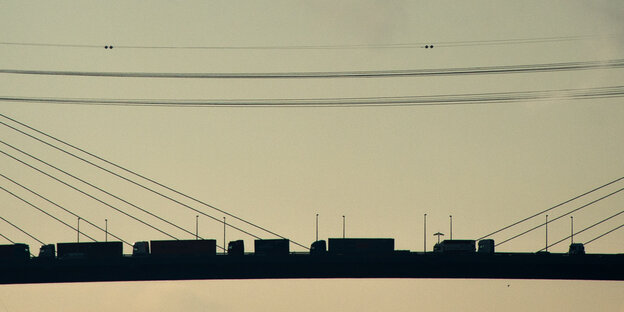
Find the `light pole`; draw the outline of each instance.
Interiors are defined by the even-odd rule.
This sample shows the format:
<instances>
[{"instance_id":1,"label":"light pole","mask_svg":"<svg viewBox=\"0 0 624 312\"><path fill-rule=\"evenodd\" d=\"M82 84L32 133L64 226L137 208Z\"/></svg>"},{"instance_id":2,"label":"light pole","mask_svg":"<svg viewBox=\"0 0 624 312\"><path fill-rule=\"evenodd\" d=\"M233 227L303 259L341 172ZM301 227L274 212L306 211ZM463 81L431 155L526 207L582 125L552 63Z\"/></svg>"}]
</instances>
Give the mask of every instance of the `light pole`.
<instances>
[{"instance_id":1,"label":"light pole","mask_svg":"<svg viewBox=\"0 0 624 312\"><path fill-rule=\"evenodd\" d=\"M453 238L452 233L452 224L453 226L452 219L452 215L449 215L450 221L450 240L454 239Z\"/></svg>"},{"instance_id":2,"label":"light pole","mask_svg":"<svg viewBox=\"0 0 624 312\"><path fill-rule=\"evenodd\" d=\"M427 236L426 227L426 219L427 215L425 212L424 217L424 241L423 252L426 253L426 234Z\"/></svg>"},{"instance_id":3,"label":"light pole","mask_svg":"<svg viewBox=\"0 0 624 312\"><path fill-rule=\"evenodd\" d=\"M80 219L82 218L78 217L77 222L77 241L79 244L79 239L80 229L79 231L80 225Z\"/></svg>"},{"instance_id":4,"label":"light pole","mask_svg":"<svg viewBox=\"0 0 624 312\"><path fill-rule=\"evenodd\" d=\"M198 240L198 217L200 216L196 215L196 240Z\"/></svg>"},{"instance_id":5,"label":"light pole","mask_svg":"<svg viewBox=\"0 0 624 312\"><path fill-rule=\"evenodd\" d=\"M569 217L571 218L571 243L572 244L574 243L573 238L574 233L573 228L573 216Z\"/></svg>"},{"instance_id":6,"label":"light pole","mask_svg":"<svg viewBox=\"0 0 624 312\"><path fill-rule=\"evenodd\" d=\"M545 251L548 252L548 215L546 215L545 232L547 233L545 234L546 244Z\"/></svg>"},{"instance_id":7,"label":"light pole","mask_svg":"<svg viewBox=\"0 0 624 312\"><path fill-rule=\"evenodd\" d=\"M107 242L107 237L108 233L107 228L108 228L107 225L107 219L105 219L105 242Z\"/></svg>"},{"instance_id":8,"label":"light pole","mask_svg":"<svg viewBox=\"0 0 624 312\"><path fill-rule=\"evenodd\" d=\"M438 240L438 245L440 242L440 236L444 236L444 234L440 232L438 232L432 235L437 236Z\"/></svg>"},{"instance_id":9,"label":"light pole","mask_svg":"<svg viewBox=\"0 0 624 312\"><path fill-rule=\"evenodd\" d=\"M342 216L343 220L343 240L345 237L345 222L346 224L345 220L345 216L344 215Z\"/></svg>"},{"instance_id":10,"label":"light pole","mask_svg":"<svg viewBox=\"0 0 624 312\"><path fill-rule=\"evenodd\" d=\"M318 221L319 215L317 212L316 217L316 237L315 241L318 241Z\"/></svg>"},{"instance_id":11,"label":"light pole","mask_svg":"<svg viewBox=\"0 0 624 312\"><path fill-rule=\"evenodd\" d=\"M226 217L223 217L223 235L224 247L224 251L227 250L226 239Z\"/></svg>"}]
</instances>

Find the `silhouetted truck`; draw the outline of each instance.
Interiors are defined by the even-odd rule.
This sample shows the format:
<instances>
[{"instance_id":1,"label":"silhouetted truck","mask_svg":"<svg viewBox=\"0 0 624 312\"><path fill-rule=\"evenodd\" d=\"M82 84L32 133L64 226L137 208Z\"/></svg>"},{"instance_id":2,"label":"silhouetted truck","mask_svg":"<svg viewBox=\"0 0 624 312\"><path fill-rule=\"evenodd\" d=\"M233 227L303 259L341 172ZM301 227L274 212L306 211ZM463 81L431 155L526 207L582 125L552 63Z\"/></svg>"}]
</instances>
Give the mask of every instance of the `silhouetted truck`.
<instances>
[{"instance_id":1,"label":"silhouetted truck","mask_svg":"<svg viewBox=\"0 0 624 312\"><path fill-rule=\"evenodd\" d=\"M495 251L495 244L493 239L484 239L478 241L478 253L485 254L493 254Z\"/></svg>"},{"instance_id":2,"label":"silhouetted truck","mask_svg":"<svg viewBox=\"0 0 624 312\"><path fill-rule=\"evenodd\" d=\"M38 257L40 259L54 259L56 256L56 248L54 244L41 245Z\"/></svg>"},{"instance_id":3,"label":"silhouetted truck","mask_svg":"<svg viewBox=\"0 0 624 312\"><path fill-rule=\"evenodd\" d=\"M161 240L151 241L151 256L165 256L169 257L180 256L216 256L216 240L207 239L209 240Z\"/></svg>"},{"instance_id":4,"label":"silhouetted truck","mask_svg":"<svg viewBox=\"0 0 624 312\"><path fill-rule=\"evenodd\" d=\"M0 245L0 262L26 261L30 259L30 252L28 244L18 243L17 244L5 245Z\"/></svg>"},{"instance_id":5,"label":"silhouetted truck","mask_svg":"<svg viewBox=\"0 0 624 312\"><path fill-rule=\"evenodd\" d=\"M229 255L236 256L240 256L244 255L244 241L242 240L238 240L234 241L230 241L228 244L227 254Z\"/></svg>"},{"instance_id":6,"label":"silhouetted truck","mask_svg":"<svg viewBox=\"0 0 624 312\"><path fill-rule=\"evenodd\" d=\"M355 254L378 253L392 253L394 250L394 239L388 238L329 238L329 253L334 254Z\"/></svg>"},{"instance_id":7,"label":"silhouetted truck","mask_svg":"<svg viewBox=\"0 0 624 312\"><path fill-rule=\"evenodd\" d=\"M289 255L290 251L289 250L289 239L265 239L263 240L254 240L254 254L257 255L268 256Z\"/></svg>"},{"instance_id":8,"label":"silhouetted truck","mask_svg":"<svg viewBox=\"0 0 624 312\"><path fill-rule=\"evenodd\" d=\"M584 245L581 243L572 243L569 247L569 252L567 252L571 255L584 255L585 253Z\"/></svg>"},{"instance_id":9,"label":"silhouetted truck","mask_svg":"<svg viewBox=\"0 0 624 312\"><path fill-rule=\"evenodd\" d=\"M327 253L326 241L324 240L318 240L320 241L316 241L311 244L310 253L312 255L322 255Z\"/></svg>"},{"instance_id":10,"label":"silhouetted truck","mask_svg":"<svg viewBox=\"0 0 624 312\"><path fill-rule=\"evenodd\" d=\"M81 243L57 243L57 253L58 259L103 259L122 258L122 242L83 242Z\"/></svg>"},{"instance_id":11,"label":"silhouetted truck","mask_svg":"<svg viewBox=\"0 0 624 312\"><path fill-rule=\"evenodd\" d=\"M440 243L434 244L434 252L451 253L471 253L476 251L475 246L475 240L445 240Z\"/></svg>"}]
</instances>

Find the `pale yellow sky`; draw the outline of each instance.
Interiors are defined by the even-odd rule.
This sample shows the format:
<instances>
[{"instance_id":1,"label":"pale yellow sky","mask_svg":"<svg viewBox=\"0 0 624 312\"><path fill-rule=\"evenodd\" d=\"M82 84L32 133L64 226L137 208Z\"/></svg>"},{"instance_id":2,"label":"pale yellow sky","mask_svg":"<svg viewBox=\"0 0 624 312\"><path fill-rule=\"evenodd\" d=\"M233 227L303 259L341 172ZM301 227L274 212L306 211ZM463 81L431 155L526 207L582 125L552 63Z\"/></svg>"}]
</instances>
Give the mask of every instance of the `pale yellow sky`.
<instances>
[{"instance_id":1,"label":"pale yellow sky","mask_svg":"<svg viewBox=\"0 0 624 312\"><path fill-rule=\"evenodd\" d=\"M555 100L452 106L289 108L221 108L139 107L0 102L0 112L306 245L314 240L314 215L320 214L320 238L339 237L342 233L342 215L346 215L348 237L395 237L397 249L423 250L423 214L428 213L429 249L437 231L449 234L449 215L453 215L453 238L476 238L622 176L624 147L624 105L619 98ZM0 69L204 73L386 70L536 64L621 59L624 54L623 25L624 5L617 1L502 1L339 1L150 2L106 1L1 1L0 8ZM360 311L433 309L474 311L493 310L523 311L537 309L552 311L624 311L622 282L467 280L414 280L334 280L216 281L0 286L0 312L42 310L80 311L90 304L104 311L128 308L138 311L179 310L322 310ZM622 69L494 75L463 75L436 77L309 79L175 79L76 77L0 74L0 96L126 99L286 99L437 95L571 89L619 86L624 80ZM194 231L196 214L124 184L2 126L2 139ZM2 173L36 189L102 226L108 218L110 231L129 241L167 238L67 189L2 155ZM74 241L75 233L3 192L1 214L47 242ZM436 43L436 48L270 49L130 49L123 46L219 47L376 45L408 43ZM575 229L581 229L622 210L624 197L616 195L574 214ZM498 250L535 252L545 244L543 228L502 246ZM587 245L588 253L622 253L623 229ZM200 236L216 238L222 245L222 225L200 216ZM621 216L578 236L575 240L584 242L623 223ZM569 217L549 225L551 242L569 234ZM622 187L621 183L550 214L554 217ZM39 244L2 223L0 232L37 250ZM475 44L482 41L551 38L537 43ZM494 237L498 242L544 221L540 219ZM12 45L7 43L97 45L103 48ZM253 246L252 238L228 229L227 240L244 239L247 246ZM75 219L51 207L50 211L74 225ZM180 239L190 235L162 226ZM567 241L551 249L556 252L566 252ZM85 226L85 232L101 238L103 234ZM0 185L25 194L3 179Z\"/></svg>"}]
</instances>

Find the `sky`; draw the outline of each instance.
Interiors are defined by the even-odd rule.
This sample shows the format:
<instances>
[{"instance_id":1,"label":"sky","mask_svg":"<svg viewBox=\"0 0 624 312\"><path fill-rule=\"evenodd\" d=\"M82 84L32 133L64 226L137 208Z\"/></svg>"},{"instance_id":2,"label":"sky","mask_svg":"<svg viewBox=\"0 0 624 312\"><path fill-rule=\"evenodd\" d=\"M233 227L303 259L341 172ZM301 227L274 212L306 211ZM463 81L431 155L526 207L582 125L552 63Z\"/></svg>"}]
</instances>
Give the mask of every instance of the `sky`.
<instances>
[{"instance_id":1,"label":"sky","mask_svg":"<svg viewBox=\"0 0 624 312\"><path fill-rule=\"evenodd\" d=\"M453 216L453 238L476 239L623 176L624 105L621 98L562 99L554 95L538 100L447 105L294 107L220 107L96 105L0 100L1 113L308 247L315 240L315 216L319 215L319 238L341 237L344 215L346 237L393 237L397 249L423 251L425 213L427 217L427 249L433 248L435 231L450 237L449 216ZM0 1L0 65L0 70L24 70L140 73L282 73L416 70L620 60L624 55L624 3L605 1L235 1L105 1ZM94 305L100 310L166 311L317 310L363 311L432 309L474 311L491 310L624 311L623 282L523 280L376 279L338 280L180 281L0 286L0 312L42 310L78 311ZM622 68L504 74L407 77L263 79L189 79L31 75L0 73L0 97L75 99L224 100L256 100L329 99L434 96L587 89L620 86L624 80ZM193 239L197 219L200 236L223 242L223 224L173 203L46 146L2 125L0 139L190 231L186 233L74 181L70 183L154 225L176 238ZM145 226L36 172L2 154L0 172L103 228L130 242L169 238L166 234ZM76 232L3 191L0 195L0 215L46 243L76 241ZM572 214L576 232L620 212L624 199L620 192ZM501 252L534 252L546 246L544 227L496 247ZM2 178L0 185L75 227L77 219ZM620 229L585 246L588 253L623 253L624 230ZM622 188L621 181L548 213L551 220ZM621 214L575 236L575 242L586 242L624 223ZM550 243L570 235L570 219L567 215L548 225ZM498 243L544 222L541 216L492 236ZM0 221L0 234L30 245L35 254L40 243ZM71 179L3 144L0 149L67 181ZM223 214L164 190L177 200L222 220ZM228 227L225 240L243 239L249 251L254 238ZM275 237L226 216L227 222L263 238ZM82 222L80 230L101 241L106 234ZM568 240L548 250L566 253ZM292 251L306 250L291 243ZM119 169L99 164L121 175Z\"/></svg>"}]
</instances>

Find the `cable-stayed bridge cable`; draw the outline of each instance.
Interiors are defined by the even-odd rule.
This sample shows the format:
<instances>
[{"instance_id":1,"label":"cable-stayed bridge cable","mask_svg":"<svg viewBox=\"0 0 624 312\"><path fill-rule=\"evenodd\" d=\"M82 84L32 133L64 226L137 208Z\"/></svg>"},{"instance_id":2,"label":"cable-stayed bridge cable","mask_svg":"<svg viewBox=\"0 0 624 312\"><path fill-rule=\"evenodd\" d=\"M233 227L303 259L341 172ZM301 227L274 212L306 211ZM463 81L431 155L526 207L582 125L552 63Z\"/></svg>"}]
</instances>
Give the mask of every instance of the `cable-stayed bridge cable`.
<instances>
[{"instance_id":1,"label":"cable-stayed bridge cable","mask_svg":"<svg viewBox=\"0 0 624 312\"><path fill-rule=\"evenodd\" d=\"M78 229L74 227L54 216L49 213L43 209L35 205L21 197L1 186L0 185L0 189L1 189L18 199L32 207L36 209L50 217L77 232L92 240L92 241L96 241L95 239L83 232L78 231ZM41 241L37 240L39 242L43 244Z\"/></svg>"},{"instance_id":2,"label":"cable-stayed bridge cable","mask_svg":"<svg viewBox=\"0 0 624 312\"><path fill-rule=\"evenodd\" d=\"M2 237L8 241L13 244L17 244L15 242L6 236L1 233L0 232L0 237ZM35 257L35 255L29 250L30 255L31 257Z\"/></svg>"},{"instance_id":3,"label":"cable-stayed bridge cable","mask_svg":"<svg viewBox=\"0 0 624 312\"><path fill-rule=\"evenodd\" d=\"M609 220L623 213L624 213L624 210L618 213L604 219L596 223L572 234L565 237L560 240L545 247L539 250L538 251L538 252L544 250L560 243L570 238L574 235L580 234L581 233L596 226Z\"/></svg>"},{"instance_id":4,"label":"cable-stayed bridge cable","mask_svg":"<svg viewBox=\"0 0 624 312\"><path fill-rule=\"evenodd\" d=\"M96 189L101 192L118 200L143 212L157 219L183 231L196 237L196 234L189 231L161 217L138 206L105 190L90 183L70 173L36 157L31 154L26 152L7 143L1 140L0 139L0 143L1 143L25 155L46 165L58 171L79 181L91 187ZM197 236L198 238L203 239L202 237Z\"/></svg>"},{"instance_id":5,"label":"cable-stayed bridge cable","mask_svg":"<svg viewBox=\"0 0 624 312\"><path fill-rule=\"evenodd\" d=\"M15 244L15 242L6 236L1 233L0 232L0 236L7 240L8 241L13 244Z\"/></svg>"},{"instance_id":6,"label":"cable-stayed bridge cable","mask_svg":"<svg viewBox=\"0 0 624 312\"><path fill-rule=\"evenodd\" d=\"M334 71L322 72L271 72L211 73L153 72L115 72L81 71L39 70L15 69L0 69L0 74L40 75L59 76L102 77L119 78L166 78L175 79L179 78L190 79L290 79L313 78L373 78L406 77L445 76L468 75L501 74L546 72L599 69L620 68L624 67L624 59L613 59L611 60L553 63L518 65L508 65L427 69L387 70Z\"/></svg>"},{"instance_id":7,"label":"cable-stayed bridge cable","mask_svg":"<svg viewBox=\"0 0 624 312\"><path fill-rule=\"evenodd\" d=\"M624 227L624 224L623 224L619 226L598 236L584 243L584 245L586 245L590 243L611 233L623 227Z\"/></svg>"},{"instance_id":8,"label":"cable-stayed bridge cable","mask_svg":"<svg viewBox=\"0 0 624 312\"><path fill-rule=\"evenodd\" d=\"M107 230L106 230L95 224L83 217L78 215L62 206L54 202L42 195L25 186L10 178L1 173L0 172L0 176L4 178L26 190L42 199L55 206L67 212L73 216L80 219L84 221L88 224L102 231L124 243L132 247L133 245Z\"/></svg>"},{"instance_id":9,"label":"cable-stayed bridge cable","mask_svg":"<svg viewBox=\"0 0 624 312\"><path fill-rule=\"evenodd\" d=\"M621 188L616 191L610 193L597 199L590 202L570 211L553 219L548 221L548 223L551 223L563 217L573 213L589 206L604 199L605 199L622 191L624 188ZM526 234L530 232L547 224L546 222L541 224L540 224L526 231L516 235L508 239L496 244L495 246L498 246L509 241Z\"/></svg>"},{"instance_id":10,"label":"cable-stayed bridge cable","mask_svg":"<svg viewBox=\"0 0 624 312\"><path fill-rule=\"evenodd\" d=\"M0 123L12 129L29 137L47 145L60 151L76 158L100 169L111 174L134 184L142 188L150 191L161 196L193 210L194 211L210 218L221 223L223 222L215 217L193 208L176 200L146 187L132 180L128 179L113 172L76 155L51 144L31 135L0 121ZM244 233L254 237L260 239L260 237L245 231L237 227L230 224L226 224L229 226ZM168 234L167 234L171 237L176 239L178 239Z\"/></svg>"},{"instance_id":11,"label":"cable-stayed bridge cable","mask_svg":"<svg viewBox=\"0 0 624 312\"><path fill-rule=\"evenodd\" d=\"M243 219L206 203L182 193L132 171L111 162L80 148L66 142L14 119L0 113L0 116L12 121L20 125L47 137L102 161L130 173L140 177L185 197L191 199L208 207L263 231L281 238L287 239L287 238ZM65 153L83 161L109 173L152 192L194 211L221 223L222 221L201 211L200 211L152 189L144 186L136 182L95 164L74 154L64 150L51 144L4 123L5 122L0 122L2 124L16 131L32 138L47 145ZM248 235L258 239L262 239L261 238L228 223L226 225ZM294 244L309 250L309 248L298 243L292 240L289 240Z\"/></svg>"},{"instance_id":12,"label":"cable-stayed bridge cable","mask_svg":"<svg viewBox=\"0 0 624 312\"><path fill-rule=\"evenodd\" d=\"M1 153L29 167L34 170L39 172L60 183L94 200L115 210L134 220L139 222L169 237L177 240L176 237L148 223L134 216L129 214L118 208L86 192L81 190L76 187L49 174L9 154L4 151L0 150L0 154Z\"/></svg>"},{"instance_id":13,"label":"cable-stayed bridge cable","mask_svg":"<svg viewBox=\"0 0 624 312\"><path fill-rule=\"evenodd\" d=\"M31 238L35 240L40 243L40 244L45 245L43 242L27 232L21 228L7 220L1 216L0 215L0 219L1 219L10 225L17 229ZM0 188L1 188L6 191L7 190L1 187ZM11 194L13 195L12 192Z\"/></svg>"},{"instance_id":14,"label":"cable-stayed bridge cable","mask_svg":"<svg viewBox=\"0 0 624 312\"><path fill-rule=\"evenodd\" d=\"M483 239L493 235L517 225L533 218L547 212L578 199L601 189L617 182L624 179L624 177L619 177L621 178L616 179L582 194L576 196L549 208L534 214L521 220L511 224L493 232L479 238L477 240Z\"/></svg>"}]
</instances>

